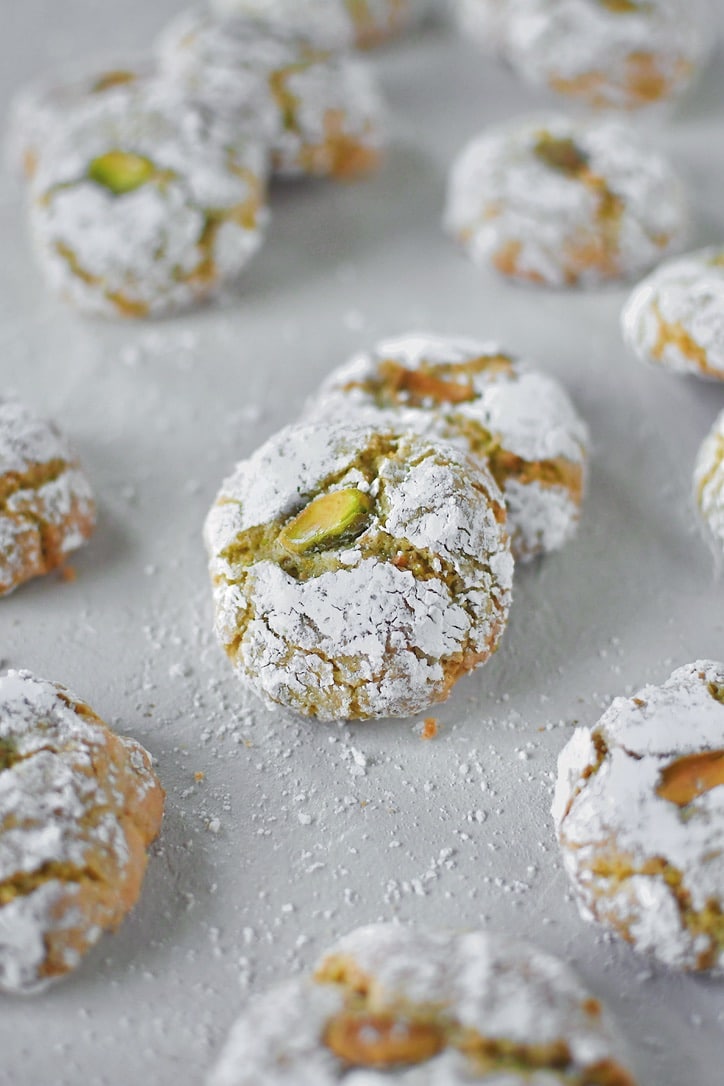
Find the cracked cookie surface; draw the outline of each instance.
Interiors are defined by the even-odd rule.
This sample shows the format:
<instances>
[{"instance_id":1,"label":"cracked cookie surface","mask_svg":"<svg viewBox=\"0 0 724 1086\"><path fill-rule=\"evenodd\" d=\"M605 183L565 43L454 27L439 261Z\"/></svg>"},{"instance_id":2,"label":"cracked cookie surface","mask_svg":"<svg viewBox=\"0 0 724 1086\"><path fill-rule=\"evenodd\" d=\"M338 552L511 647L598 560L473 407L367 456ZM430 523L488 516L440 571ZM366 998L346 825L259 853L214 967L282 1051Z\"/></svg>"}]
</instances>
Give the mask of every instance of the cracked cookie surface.
<instances>
[{"instance_id":1,"label":"cracked cookie surface","mask_svg":"<svg viewBox=\"0 0 724 1086\"><path fill-rule=\"evenodd\" d=\"M83 546L92 534L95 526L95 505L89 481L65 441L51 424L39 418L24 405L15 400L0 398L0 596L5 595L32 578L43 575L62 565L74 551Z\"/></svg>"},{"instance_id":2,"label":"cracked cookie surface","mask_svg":"<svg viewBox=\"0 0 724 1086\"><path fill-rule=\"evenodd\" d=\"M661 687L647 686L631 698L617 698L593 730L579 727L560 756L553 813L566 871L571 878L583 916L615 931L642 953L651 954L674 969L724 971L724 664L699 661L676 670Z\"/></svg>"},{"instance_id":3,"label":"cracked cookie surface","mask_svg":"<svg viewBox=\"0 0 724 1086\"><path fill-rule=\"evenodd\" d=\"M31 225L37 253L51 287L84 312L107 316L146 317L182 309L205 300L236 279L260 245L267 220L266 197L266 150L262 141L232 135L227 124L206 105L190 100L158 80L101 97L94 108L68 120L44 152L31 188Z\"/></svg>"},{"instance_id":4,"label":"cracked cookie surface","mask_svg":"<svg viewBox=\"0 0 724 1086\"><path fill-rule=\"evenodd\" d=\"M242 128L247 126L250 94L263 103L267 136L271 144L272 166L276 174L288 177L306 175L347 179L374 171L379 164L384 142L382 100L373 71L366 64L326 44L320 45L318 30L301 30L295 21L286 27L272 18L237 17L219 18L192 10L175 20L162 35L158 45L159 60L165 76L190 93L210 102L235 127L242 117Z\"/></svg>"},{"instance_id":5,"label":"cracked cookie surface","mask_svg":"<svg viewBox=\"0 0 724 1086\"><path fill-rule=\"evenodd\" d=\"M253 999L234 1026L207 1086L315 1086L379 1086L395 1080L413 1086L457 1086L477 1082L499 1086L636 1086L621 1060L620 1047L600 1003L590 995L562 962L512 938L482 931L458 935L389 924L360 928L343 938L323 956L313 977L291 981Z\"/></svg>"},{"instance_id":6,"label":"cracked cookie surface","mask_svg":"<svg viewBox=\"0 0 724 1086\"><path fill-rule=\"evenodd\" d=\"M702 444L697 457L694 472L694 496L701 518L717 549L724 552L724 412L722 412Z\"/></svg>"},{"instance_id":7,"label":"cracked cookie surface","mask_svg":"<svg viewBox=\"0 0 724 1086\"><path fill-rule=\"evenodd\" d=\"M634 289L623 311L622 318L623 335L627 344L641 360L659 365L677 374L691 374L707 379L724 381L724 247L710 247L662 264Z\"/></svg>"},{"instance_id":8,"label":"cracked cookie surface","mask_svg":"<svg viewBox=\"0 0 724 1086\"><path fill-rule=\"evenodd\" d=\"M116 736L93 711L60 684L48 682L25 672L10 672L0 679L0 990L17 994L38 991L76 967L104 931L116 929L139 897L147 860L146 851L160 828L165 795L152 769L149 755L135 740Z\"/></svg>"},{"instance_id":9,"label":"cracked cookie surface","mask_svg":"<svg viewBox=\"0 0 724 1086\"><path fill-rule=\"evenodd\" d=\"M96 108L98 101L105 96L127 91L131 86L140 86L151 77L153 64L150 57L100 59L80 69L74 68L60 70L22 87L11 102L5 149L7 162L12 171L29 179L35 174L44 146L53 139L57 129L67 123L68 118Z\"/></svg>"},{"instance_id":10,"label":"cracked cookie surface","mask_svg":"<svg viewBox=\"0 0 724 1086\"><path fill-rule=\"evenodd\" d=\"M458 450L411 433L401 435L343 423L333 427L323 424L286 428L244 462L224 484L207 519L205 533L215 598L217 635L242 681L266 700L322 720L410 715L446 698L458 678L488 659L502 636L509 609L513 567L502 495L487 469Z\"/></svg>"},{"instance_id":11,"label":"cracked cookie surface","mask_svg":"<svg viewBox=\"0 0 724 1086\"><path fill-rule=\"evenodd\" d=\"M369 352L361 352L331 374L308 405L307 418L331 422L344 417L384 428L411 429L433 439L448 441L485 463L505 495L514 558L523 561L560 548L575 535L585 488L588 441L587 429L560 383L511 356L495 344L418 333L380 342Z\"/></svg>"},{"instance_id":12,"label":"cracked cookie surface","mask_svg":"<svg viewBox=\"0 0 724 1086\"><path fill-rule=\"evenodd\" d=\"M212 0L211 7L220 16L234 15L262 16L276 25L292 26L310 35L315 42L326 47L341 48L350 47L371 48L423 22L435 5L429 0Z\"/></svg>"},{"instance_id":13,"label":"cracked cookie surface","mask_svg":"<svg viewBox=\"0 0 724 1086\"><path fill-rule=\"evenodd\" d=\"M450 176L444 222L447 231L461 243L475 264L488 265L502 275L519 281L556 287L593 286L605 281L633 277L682 245L688 229L688 208L683 186L665 158L643 146L639 134L619 123L608 121L577 121L559 116L518 121L485 131L465 148L454 163Z\"/></svg>"},{"instance_id":14,"label":"cracked cookie surface","mask_svg":"<svg viewBox=\"0 0 724 1086\"><path fill-rule=\"evenodd\" d=\"M522 78L535 86L543 86L595 108L633 110L677 97L686 89L711 53L712 27L705 0L556 0L506 0L505 55Z\"/></svg>"}]
</instances>

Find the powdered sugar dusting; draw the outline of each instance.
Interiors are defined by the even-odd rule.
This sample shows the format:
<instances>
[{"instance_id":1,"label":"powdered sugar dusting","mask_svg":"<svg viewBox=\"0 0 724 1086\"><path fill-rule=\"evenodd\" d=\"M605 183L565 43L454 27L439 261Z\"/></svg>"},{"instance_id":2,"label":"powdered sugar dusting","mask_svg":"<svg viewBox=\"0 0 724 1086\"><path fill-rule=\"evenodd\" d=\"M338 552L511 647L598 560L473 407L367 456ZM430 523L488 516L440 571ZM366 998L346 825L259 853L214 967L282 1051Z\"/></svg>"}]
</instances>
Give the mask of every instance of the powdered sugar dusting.
<instances>
[{"instance_id":1,"label":"powdered sugar dusting","mask_svg":"<svg viewBox=\"0 0 724 1086\"><path fill-rule=\"evenodd\" d=\"M714 425L702 444L697 457L694 473L694 490L701 517L718 550L724 548L724 411L718 417Z\"/></svg>"}]
</instances>

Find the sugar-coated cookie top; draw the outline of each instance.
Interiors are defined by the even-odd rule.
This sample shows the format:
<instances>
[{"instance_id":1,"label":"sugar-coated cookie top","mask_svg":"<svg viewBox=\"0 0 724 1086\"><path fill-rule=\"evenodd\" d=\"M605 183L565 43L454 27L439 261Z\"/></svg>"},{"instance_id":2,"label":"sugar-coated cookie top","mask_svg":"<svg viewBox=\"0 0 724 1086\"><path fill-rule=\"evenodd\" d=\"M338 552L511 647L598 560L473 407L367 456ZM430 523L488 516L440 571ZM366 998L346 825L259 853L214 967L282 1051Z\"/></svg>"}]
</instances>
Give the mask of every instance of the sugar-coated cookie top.
<instances>
[{"instance_id":1,"label":"sugar-coated cookie top","mask_svg":"<svg viewBox=\"0 0 724 1086\"><path fill-rule=\"evenodd\" d=\"M134 740L116 738L92 711L61 685L37 678L25 671L12 671L0 678L0 883L6 894L0 897L0 988L7 991L34 991L49 981L41 970L47 955L46 934L79 921L60 907L67 885L73 893L85 877L111 882L129 863L129 848L123 819L133 819L135 810L158 786L147 755Z\"/></svg>"},{"instance_id":2,"label":"sugar-coated cookie top","mask_svg":"<svg viewBox=\"0 0 724 1086\"><path fill-rule=\"evenodd\" d=\"M10 473L22 475L31 467L57 460L70 463L73 457L67 444L52 424L40 418L20 401L0 396L0 479Z\"/></svg>"},{"instance_id":3,"label":"sugar-coated cookie top","mask_svg":"<svg viewBox=\"0 0 724 1086\"><path fill-rule=\"evenodd\" d=\"M208 1086L292 1086L330 1086L341 1081L347 1086L376 1086L397 1080L413 1086L458 1086L480 1080L495 1086L511 1086L530 1081L561 1084L593 1067L607 1067L612 1085L631 1086L633 1081L617 1061L619 1054L602 1010L563 963L516 939L480 931L457 935L387 924L358 929L339 941L320 960L315 981L296 980L254 999L234 1026ZM380 1050L384 1041L407 1050L397 1063L384 1064ZM350 1037L355 1037L355 1060L341 1058L340 1046L348 1048ZM482 1051L479 1064L474 1057L476 1039Z\"/></svg>"},{"instance_id":4,"label":"sugar-coated cookie top","mask_svg":"<svg viewBox=\"0 0 724 1086\"><path fill-rule=\"evenodd\" d=\"M595 893L595 857L622 857L623 868L631 864L632 873L641 872L649 860L660 860L677 878L688 895L691 910L704 910L710 902L724 903L724 864L722 860L724 833L724 665L708 661L699 661L677 669L662 686L647 686L630 698L616 698L594 729L578 728L560 756L553 814L563 849L570 851L577 864L591 866L593 873L588 880ZM681 934L681 916L653 907L639 914L635 941L660 948L664 959L669 945L673 965ZM625 915L628 890L625 877L620 883L621 915Z\"/></svg>"},{"instance_id":5,"label":"sugar-coated cookie top","mask_svg":"<svg viewBox=\"0 0 724 1086\"><path fill-rule=\"evenodd\" d=\"M694 495L705 525L718 548L724 547L724 411L717 418L711 430L704 440L697 456L694 472Z\"/></svg>"},{"instance_id":6,"label":"sugar-coated cookie top","mask_svg":"<svg viewBox=\"0 0 724 1086\"><path fill-rule=\"evenodd\" d=\"M247 16L260 18L275 27L290 28L307 36L322 48L349 48L355 43L355 28L344 0L211 0L211 8L218 16Z\"/></svg>"},{"instance_id":7,"label":"sugar-coated cookie top","mask_svg":"<svg viewBox=\"0 0 724 1086\"><path fill-rule=\"evenodd\" d=\"M623 311L622 318L623 334L628 345L644 360L660 364L676 373L692 373L702 377L724 380L724 246L712 246L663 263L634 289Z\"/></svg>"},{"instance_id":8,"label":"sugar-coated cookie top","mask_svg":"<svg viewBox=\"0 0 724 1086\"><path fill-rule=\"evenodd\" d=\"M486 262L504 250L514 251L515 262L526 277L561 286L572 278L583 283L633 275L681 244L688 228L688 212L684 188L666 158L644 146L638 133L618 122L577 120L557 115L516 121L486 130L468 144L451 170L445 221L448 230L467 244L474 259Z\"/></svg>"}]
</instances>

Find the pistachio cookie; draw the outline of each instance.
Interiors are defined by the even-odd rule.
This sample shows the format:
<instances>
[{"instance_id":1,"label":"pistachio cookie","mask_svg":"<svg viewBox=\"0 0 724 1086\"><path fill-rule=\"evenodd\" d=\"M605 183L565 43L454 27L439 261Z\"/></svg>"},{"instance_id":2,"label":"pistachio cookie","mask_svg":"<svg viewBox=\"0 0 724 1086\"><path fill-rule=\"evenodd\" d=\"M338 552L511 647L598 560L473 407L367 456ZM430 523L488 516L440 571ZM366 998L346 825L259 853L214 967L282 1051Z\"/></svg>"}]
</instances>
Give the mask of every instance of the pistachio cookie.
<instances>
[{"instance_id":1,"label":"pistachio cookie","mask_svg":"<svg viewBox=\"0 0 724 1086\"><path fill-rule=\"evenodd\" d=\"M0 679L0 990L15 993L36 992L78 966L83 955L98 941L103 931L116 929L138 899L147 862L146 850L159 831L165 795L152 769L150 757L135 740L117 737L100 718L64 687L35 677L26 671L12 671Z\"/></svg>"},{"instance_id":2,"label":"pistachio cookie","mask_svg":"<svg viewBox=\"0 0 724 1086\"><path fill-rule=\"evenodd\" d=\"M219 15L257 15L268 19L276 25L290 25L306 33L310 33L319 44L336 48L352 47L371 48L421 23L430 13L434 6L433 0L212 0L211 7Z\"/></svg>"},{"instance_id":3,"label":"pistachio cookie","mask_svg":"<svg viewBox=\"0 0 724 1086\"><path fill-rule=\"evenodd\" d=\"M484 132L465 148L451 169L444 224L477 264L490 265L507 278L552 286L593 286L604 281L634 277L682 244L688 227L687 203L682 185L666 158L642 146L639 134L617 123L577 121L560 116L519 121Z\"/></svg>"},{"instance_id":4,"label":"pistachio cookie","mask_svg":"<svg viewBox=\"0 0 724 1086\"><path fill-rule=\"evenodd\" d=\"M722 412L704 441L698 454L694 472L695 499L702 519L714 543L719 549L724 550L724 412Z\"/></svg>"},{"instance_id":5,"label":"pistachio cookie","mask_svg":"<svg viewBox=\"0 0 724 1086\"><path fill-rule=\"evenodd\" d=\"M587 430L563 388L555 380L515 359L494 344L425 335L411 335L379 343L371 352L360 353L331 374L309 406L310 418L332 420L347 416L384 428L411 429L430 438L451 442L488 466L506 500L514 558L521 560L561 548L575 534L584 492L588 443Z\"/></svg>"},{"instance_id":6,"label":"pistachio cookie","mask_svg":"<svg viewBox=\"0 0 724 1086\"><path fill-rule=\"evenodd\" d=\"M35 173L42 150L54 137L57 130L65 125L69 117L85 110L94 110L99 100L107 95L114 95L118 90L127 91L132 87L141 87L151 76L152 60L144 58L130 63L124 60L105 63L98 60L79 69L61 70L40 79L21 89L11 103L6 144L6 158L11 171L30 179Z\"/></svg>"},{"instance_id":7,"label":"pistachio cookie","mask_svg":"<svg viewBox=\"0 0 724 1086\"><path fill-rule=\"evenodd\" d=\"M515 69L528 83L546 88L595 108L633 110L680 96L709 56L713 28L706 0L522 0L507 0L506 33L506 54Z\"/></svg>"},{"instance_id":8,"label":"pistachio cookie","mask_svg":"<svg viewBox=\"0 0 724 1086\"><path fill-rule=\"evenodd\" d=\"M622 319L623 332L626 342L639 358L679 374L690 374L719 381L724 380L724 247L711 247L663 264L635 288L623 312Z\"/></svg>"},{"instance_id":9,"label":"pistachio cookie","mask_svg":"<svg viewBox=\"0 0 724 1086\"><path fill-rule=\"evenodd\" d=\"M278 703L322 720L411 715L446 697L459 677L487 660L502 636L509 609L513 566L501 493L483 465L453 448L411 433L402 435L343 423L286 428L243 463L223 486L205 526L215 598L217 635L242 681L270 703Z\"/></svg>"},{"instance_id":10,"label":"pistachio cookie","mask_svg":"<svg viewBox=\"0 0 724 1086\"><path fill-rule=\"evenodd\" d=\"M206 106L189 100L158 82L139 92L104 97L95 110L70 121L43 154L31 191L31 224L38 255L50 285L81 311L107 316L146 317L183 309L213 296L225 285L235 281L261 243L267 220L265 197L266 152L263 143L230 135L229 127Z\"/></svg>"},{"instance_id":11,"label":"pistachio cookie","mask_svg":"<svg viewBox=\"0 0 724 1086\"><path fill-rule=\"evenodd\" d=\"M614 930L637 949L677 969L724 971L724 664L700 661L677 669L662 687L647 686L632 698L617 698L593 730L578 728L560 756L553 813L566 870L573 883L582 915Z\"/></svg>"},{"instance_id":12,"label":"pistachio cookie","mask_svg":"<svg viewBox=\"0 0 724 1086\"><path fill-rule=\"evenodd\" d=\"M379 164L383 144L382 125L383 106L375 78L368 66L327 45L320 45L313 30L303 32L295 25L284 26L269 19L242 17L221 19L192 10L173 21L159 41L159 60L166 77L189 93L202 97L227 117L233 126L248 115L249 94L258 96L260 87L272 119L270 135L273 171L283 176L328 176L347 179L373 171Z\"/></svg>"},{"instance_id":13,"label":"pistachio cookie","mask_svg":"<svg viewBox=\"0 0 724 1086\"><path fill-rule=\"evenodd\" d=\"M459 935L391 924L360 928L343 938L324 955L313 977L290 981L254 998L234 1025L207 1086L331 1086L380 1086L396 1080L414 1086L458 1086L478 1082L496 1086L589 1084L635 1086L633 1078L620 1061L619 1046L602 1007L563 963L527 943L479 930Z\"/></svg>"},{"instance_id":14,"label":"pistachio cookie","mask_svg":"<svg viewBox=\"0 0 724 1086\"><path fill-rule=\"evenodd\" d=\"M95 526L95 506L90 485L78 462L54 426L38 417L24 405L15 400L0 397L0 596L8 594L24 582L47 573L60 566L90 538Z\"/></svg>"}]
</instances>

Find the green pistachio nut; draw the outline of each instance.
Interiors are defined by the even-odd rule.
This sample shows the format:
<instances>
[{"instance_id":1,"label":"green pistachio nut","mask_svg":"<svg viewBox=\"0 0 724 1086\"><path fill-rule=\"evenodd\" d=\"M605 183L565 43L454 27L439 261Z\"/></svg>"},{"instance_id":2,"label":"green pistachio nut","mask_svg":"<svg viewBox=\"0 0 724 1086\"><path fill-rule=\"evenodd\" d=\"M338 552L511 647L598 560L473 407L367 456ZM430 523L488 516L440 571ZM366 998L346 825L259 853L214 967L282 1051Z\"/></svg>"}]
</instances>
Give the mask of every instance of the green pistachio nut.
<instances>
[{"instance_id":1,"label":"green pistachio nut","mask_svg":"<svg viewBox=\"0 0 724 1086\"><path fill-rule=\"evenodd\" d=\"M113 150L91 161L88 171L88 177L93 181L107 188L115 195L121 195L131 192L145 184L154 176L155 168L150 160L138 154L117 150Z\"/></svg>"},{"instance_id":2,"label":"green pistachio nut","mask_svg":"<svg viewBox=\"0 0 724 1086\"><path fill-rule=\"evenodd\" d=\"M283 529L279 536L279 542L284 549L295 554L303 554L310 551L330 548L342 542L356 538L366 528L373 505L372 499L365 493L355 488L349 488L322 495L311 502Z\"/></svg>"}]
</instances>

